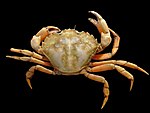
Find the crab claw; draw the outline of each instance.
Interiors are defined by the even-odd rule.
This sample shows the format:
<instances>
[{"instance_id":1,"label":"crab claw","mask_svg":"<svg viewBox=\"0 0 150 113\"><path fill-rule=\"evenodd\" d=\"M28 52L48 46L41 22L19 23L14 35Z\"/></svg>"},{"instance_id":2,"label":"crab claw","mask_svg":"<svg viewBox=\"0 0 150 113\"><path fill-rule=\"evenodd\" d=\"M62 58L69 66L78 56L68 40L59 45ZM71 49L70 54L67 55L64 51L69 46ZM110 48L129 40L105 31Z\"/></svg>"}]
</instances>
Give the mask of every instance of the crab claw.
<instances>
[{"instance_id":1,"label":"crab claw","mask_svg":"<svg viewBox=\"0 0 150 113\"><path fill-rule=\"evenodd\" d=\"M40 45L41 43L46 37L47 36L55 32L59 32L61 30L57 27L53 26L46 26L48 27L44 27L35 35L34 35L31 41L31 47L39 53L41 53L40 50L41 46Z\"/></svg>"},{"instance_id":2,"label":"crab claw","mask_svg":"<svg viewBox=\"0 0 150 113\"><path fill-rule=\"evenodd\" d=\"M101 40L100 38L101 41L99 49L97 52L99 52L103 50L110 44L112 40L108 26L106 22L102 17L101 15L94 11L90 11L88 12L96 16L97 20L96 20L92 18L88 18L88 20L96 26L98 30L101 35Z\"/></svg>"},{"instance_id":3,"label":"crab claw","mask_svg":"<svg viewBox=\"0 0 150 113\"><path fill-rule=\"evenodd\" d=\"M98 28L99 32L103 32L104 34L109 32L108 26L106 22L102 17L101 15L94 11L89 11L89 13L91 13L96 16L97 20L90 18L89 19L90 22L92 23Z\"/></svg>"}]
</instances>

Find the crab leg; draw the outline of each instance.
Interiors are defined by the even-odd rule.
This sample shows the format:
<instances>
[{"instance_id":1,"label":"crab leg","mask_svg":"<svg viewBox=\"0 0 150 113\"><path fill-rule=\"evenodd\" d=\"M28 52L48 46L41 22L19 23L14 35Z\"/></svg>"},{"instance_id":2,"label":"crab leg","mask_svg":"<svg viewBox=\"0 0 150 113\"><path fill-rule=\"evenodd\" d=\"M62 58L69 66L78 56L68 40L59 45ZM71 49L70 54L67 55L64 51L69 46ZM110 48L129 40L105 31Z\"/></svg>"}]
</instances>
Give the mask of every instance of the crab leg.
<instances>
[{"instance_id":1,"label":"crab leg","mask_svg":"<svg viewBox=\"0 0 150 113\"><path fill-rule=\"evenodd\" d=\"M40 64L44 66L50 66L52 65L48 62L37 59L33 57L26 57L12 56L7 56L5 57L10 58L18 60L26 61L35 63Z\"/></svg>"},{"instance_id":2,"label":"crab leg","mask_svg":"<svg viewBox=\"0 0 150 113\"><path fill-rule=\"evenodd\" d=\"M99 66L105 64L116 64L128 67L134 69L136 69L140 71L145 73L145 74L149 75L150 74L143 69L136 65L136 64L122 60L108 60L108 61L94 62L90 64L90 66L95 67L95 66Z\"/></svg>"},{"instance_id":3,"label":"crab leg","mask_svg":"<svg viewBox=\"0 0 150 113\"><path fill-rule=\"evenodd\" d=\"M113 30L109 28L109 29L113 35L114 37L114 41L112 51L110 53L98 54L94 55L92 58L92 59L97 60L102 60L111 58L112 56L116 54L117 51L119 46L120 38L118 35L119 34L116 34Z\"/></svg>"},{"instance_id":4,"label":"crab leg","mask_svg":"<svg viewBox=\"0 0 150 113\"><path fill-rule=\"evenodd\" d=\"M104 77L92 74L89 73L85 71L80 72L83 74L88 78L92 80L100 82L104 84L103 90L104 96L103 104L102 105L101 110L103 108L108 100L109 94L109 85L107 81L106 81Z\"/></svg>"},{"instance_id":5,"label":"crab leg","mask_svg":"<svg viewBox=\"0 0 150 113\"><path fill-rule=\"evenodd\" d=\"M114 70L115 69L124 76L128 78L130 81L131 79L130 88L130 92L131 90L133 85L134 79L132 74L127 71L122 67L114 64L104 64L102 65L96 66L92 68L88 68L88 71L91 72L100 72L110 70Z\"/></svg>"},{"instance_id":6,"label":"crab leg","mask_svg":"<svg viewBox=\"0 0 150 113\"><path fill-rule=\"evenodd\" d=\"M117 71L126 77L131 80L130 91L131 91L133 84L134 79L132 74L131 74L122 67L121 66L117 66L120 65L125 66L131 68L136 69L145 73L149 75L150 74L146 72L146 71L135 64L122 60L110 60L106 61L96 62L90 63L90 66L94 67L92 68L87 68L87 71L92 72L100 72L110 70L116 69ZM108 98L108 95L107 98L104 100L105 104ZM94 77L92 74L91 74L90 73L91 77L93 76L93 79ZM98 80L98 76L97 79L95 78L97 81ZM117 63L118 65L116 65Z\"/></svg>"},{"instance_id":7,"label":"crab leg","mask_svg":"<svg viewBox=\"0 0 150 113\"><path fill-rule=\"evenodd\" d=\"M97 20L96 20L92 18L88 18L88 20L96 26L101 35L101 43L100 43L98 52L102 51L103 50L110 44L112 39L111 38L108 26L106 22L101 16L101 14L100 16L97 12L93 11L89 11L89 13L91 13L96 16Z\"/></svg>"},{"instance_id":8,"label":"crab leg","mask_svg":"<svg viewBox=\"0 0 150 113\"><path fill-rule=\"evenodd\" d=\"M35 35L34 35L31 41L31 47L36 51L41 54L42 54L41 49L40 43L41 45L41 43L46 37L47 36L52 33L60 31L60 29L56 27L52 26L46 26L48 27L44 27Z\"/></svg>"},{"instance_id":9,"label":"crab leg","mask_svg":"<svg viewBox=\"0 0 150 113\"><path fill-rule=\"evenodd\" d=\"M41 60L48 61L49 61L46 57L41 55L34 52L32 52L28 50L19 49L11 48L10 51L13 52L20 53L24 55L30 56Z\"/></svg>"},{"instance_id":10,"label":"crab leg","mask_svg":"<svg viewBox=\"0 0 150 113\"><path fill-rule=\"evenodd\" d=\"M35 70L37 70L48 74L55 75L55 71L54 73L53 71L46 68L42 66L38 65L34 66L32 66L26 73L26 80L30 88L32 89L31 83L30 80L34 74Z\"/></svg>"}]
</instances>

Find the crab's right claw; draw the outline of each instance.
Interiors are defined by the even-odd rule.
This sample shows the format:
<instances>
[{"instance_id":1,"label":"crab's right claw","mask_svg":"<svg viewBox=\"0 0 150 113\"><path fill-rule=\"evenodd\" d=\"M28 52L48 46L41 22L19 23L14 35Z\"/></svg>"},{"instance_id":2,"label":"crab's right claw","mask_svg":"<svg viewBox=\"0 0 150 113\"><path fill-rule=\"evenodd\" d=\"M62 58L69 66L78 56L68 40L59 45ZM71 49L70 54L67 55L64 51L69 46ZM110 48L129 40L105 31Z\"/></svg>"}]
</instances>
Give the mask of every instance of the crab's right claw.
<instances>
[{"instance_id":1,"label":"crab's right claw","mask_svg":"<svg viewBox=\"0 0 150 113\"><path fill-rule=\"evenodd\" d=\"M57 27L53 26L47 26L46 29L48 30L49 34L56 32L62 31Z\"/></svg>"},{"instance_id":2,"label":"crab's right claw","mask_svg":"<svg viewBox=\"0 0 150 113\"><path fill-rule=\"evenodd\" d=\"M31 47L36 51L39 53L41 53L41 50L40 52L41 46L40 45L41 43L46 37L47 36L50 34L55 33L53 32L58 32L61 30L57 27L53 26L46 26L48 27L44 27L35 35L34 35L31 41Z\"/></svg>"},{"instance_id":3,"label":"crab's right claw","mask_svg":"<svg viewBox=\"0 0 150 113\"><path fill-rule=\"evenodd\" d=\"M52 26L46 26L48 27L43 27L36 35L38 38L40 36L41 37L41 41L45 39L46 37L47 36L52 33L57 32L61 31L60 30L58 27Z\"/></svg>"}]
</instances>

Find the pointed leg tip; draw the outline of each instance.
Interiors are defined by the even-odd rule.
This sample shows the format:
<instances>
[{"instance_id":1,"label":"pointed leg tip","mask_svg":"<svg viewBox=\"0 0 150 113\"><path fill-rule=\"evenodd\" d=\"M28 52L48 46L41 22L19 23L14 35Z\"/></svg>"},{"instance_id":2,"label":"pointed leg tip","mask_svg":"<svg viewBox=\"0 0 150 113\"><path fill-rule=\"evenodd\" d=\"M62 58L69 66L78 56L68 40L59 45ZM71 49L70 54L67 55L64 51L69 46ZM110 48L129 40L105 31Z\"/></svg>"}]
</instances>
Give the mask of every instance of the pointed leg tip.
<instances>
[{"instance_id":1,"label":"pointed leg tip","mask_svg":"<svg viewBox=\"0 0 150 113\"><path fill-rule=\"evenodd\" d=\"M148 75L150 74L146 71L142 69L141 70L142 72Z\"/></svg>"},{"instance_id":2,"label":"pointed leg tip","mask_svg":"<svg viewBox=\"0 0 150 113\"><path fill-rule=\"evenodd\" d=\"M6 55L6 58L12 58L12 56Z\"/></svg>"},{"instance_id":3,"label":"pointed leg tip","mask_svg":"<svg viewBox=\"0 0 150 113\"><path fill-rule=\"evenodd\" d=\"M16 50L14 48L10 48L10 51Z\"/></svg>"},{"instance_id":4,"label":"pointed leg tip","mask_svg":"<svg viewBox=\"0 0 150 113\"><path fill-rule=\"evenodd\" d=\"M32 86L30 86L31 91L32 90Z\"/></svg>"},{"instance_id":5,"label":"pointed leg tip","mask_svg":"<svg viewBox=\"0 0 150 113\"><path fill-rule=\"evenodd\" d=\"M149 75L149 73L145 71L145 74Z\"/></svg>"},{"instance_id":6,"label":"pointed leg tip","mask_svg":"<svg viewBox=\"0 0 150 113\"><path fill-rule=\"evenodd\" d=\"M139 70L144 73L148 75L149 75L149 73L143 69L139 67Z\"/></svg>"},{"instance_id":7,"label":"pointed leg tip","mask_svg":"<svg viewBox=\"0 0 150 113\"><path fill-rule=\"evenodd\" d=\"M148 75L150 74L142 68L141 67L137 67L138 70Z\"/></svg>"},{"instance_id":8,"label":"pointed leg tip","mask_svg":"<svg viewBox=\"0 0 150 113\"><path fill-rule=\"evenodd\" d=\"M103 103L101 107L102 110L106 104L108 100L108 95L106 98L105 96Z\"/></svg>"},{"instance_id":9,"label":"pointed leg tip","mask_svg":"<svg viewBox=\"0 0 150 113\"><path fill-rule=\"evenodd\" d=\"M106 103L102 103L104 104L101 106L101 109L103 109Z\"/></svg>"},{"instance_id":10,"label":"pointed leg tip","mask_svg":"<svg viewBox=\"0 0 150 113\"><path fill-rule=\"evenodd\" d=\"M132 88L131 86L129 91L131 92Z\"/></svg>"},{"instance_id":11,"label":"pointed leg tip","mask_svg":"<svg viewBox=\"0 0 150 113\"><path fill-rule=\"evenodd\" d=\"M132 89L134 80L132 78L130 86L130 92Z\"/></svg>"},{"instance_id":12,"label":"pointed leg tip","mask_svg":"<svg viewBox=\"0 0 150 113\"><path fill-rule=\"evenodd\" d=\"M101 108L102 110L104 106L101 106Z\"/></svg>"},{"instance_id":13,"label":"pointed leg tip","mask_svg":"<svg viewBox=\"0 0 150 113\"><path fill-rule=\"evenodd\" d=\"M31 83L29 79L26 79L27 82L31 90L32 90L32 88Z\"/></svg>"}]
</instances>

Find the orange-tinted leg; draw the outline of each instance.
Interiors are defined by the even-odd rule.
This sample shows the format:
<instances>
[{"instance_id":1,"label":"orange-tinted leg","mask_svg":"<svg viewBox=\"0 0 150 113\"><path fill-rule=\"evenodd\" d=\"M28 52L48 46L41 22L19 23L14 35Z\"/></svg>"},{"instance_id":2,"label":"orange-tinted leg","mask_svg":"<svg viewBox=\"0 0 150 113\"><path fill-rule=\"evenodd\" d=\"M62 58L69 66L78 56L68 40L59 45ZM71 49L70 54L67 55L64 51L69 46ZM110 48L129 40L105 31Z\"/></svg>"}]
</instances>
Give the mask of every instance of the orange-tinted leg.
<instances>
[{"instance_id":1,"label":"orange-tinted leg","mask_svg":"<svg viewBox=\"0 0 150 113\"><path fill-rule=\"evenodd\" d=\"M42 60L47 61L49 61L46 57L34 52L32 52L28 50L21 49L11 48L10 51L13 52L18 53L29 56ZM7 56L6 55L6 57L7 57Z\"/></svg>"},{"instance_id":2,"label":"orange-tinted leg","mask_svg":"<svg viewBox=\"0 0 150 113\"><path fill-rule=\"evenodd\" d=\"M88 68L88 71L91 72L100 72L104 71L113 70L115 69L116 70L124 76L128 78L130 81L131 79L130 89L131 91L133 84L134 80L133 75L124 69L123 67L113 64L109 63L111 64L107 63L109 64L104 64L90 68Z\"/></svg>"},{"instance_id":3,"label":"orange-tinted leg","mask_svg":"<svg viewBox=\"0 0 150 113\"><path fill-rule=\"evenodd\" d=\"M35 65L37 66L32 66L26 73L26 80L30 88L32 89L32 88L30 80L34 74L35 70L37 70L48 74L55 75L55 72L44 67L39 65Z\"/></svg>"},{"instance_id":4,"label":"orange-tinted leg","mask_svg":"<svg viewBox=\"0 0 150 113\"><path fill-rule=\"evenodd\" d=\"M48 62L37 59L33 57L26 57L12 56L5 56L8 58L12 58L12 59L24 61L31 62L43 65L44 66L50 66L52 65Z\"/></svg>"},{"instance_id":5,"label":"orange-tinted leg","mask_svg":"<svg viewBox=\"0 0 150 113\"><path fill-rule=\"evenodd\" d=\"M105 61L95 62L91 63L90 66L95 67L95 66L99 66L105 64L115 64L128 67L134 69L136 69L147 74L148 76L149 74L149 73L145 71L145 70L133 63L122 60L107 60L109 61Z\"/></svg>"},{"instance_id":6,"label":"orange-tinted leg","mask_svg":"<svg viewBox=\"0 0 150 113\"><path fill-rule=\"evenodd\" d=\"M81 73L82 74L83 74L88 78L95 81L100 82L104 84L103 91L104 95L104 99L101 109L103 108L108 100L109 94L109 85L107 81L106 81L104 77L97 75L91 74L83 70Z\"/></svg>"}]
</instances>

